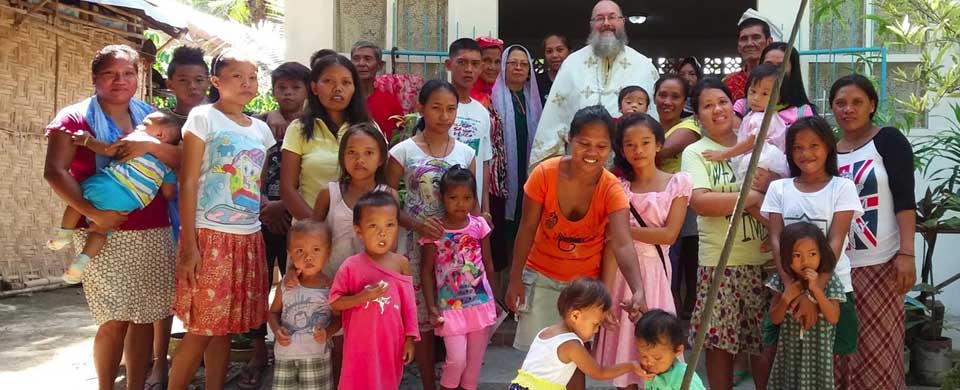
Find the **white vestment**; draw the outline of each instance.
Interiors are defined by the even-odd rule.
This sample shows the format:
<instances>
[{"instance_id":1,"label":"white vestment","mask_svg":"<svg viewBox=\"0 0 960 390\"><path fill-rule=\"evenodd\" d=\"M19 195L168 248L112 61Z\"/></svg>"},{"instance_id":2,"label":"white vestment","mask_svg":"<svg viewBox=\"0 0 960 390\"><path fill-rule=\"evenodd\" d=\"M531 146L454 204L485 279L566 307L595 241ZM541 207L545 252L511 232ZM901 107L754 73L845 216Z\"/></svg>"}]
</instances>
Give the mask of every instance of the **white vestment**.
<instances>
[{"instance_id":1,"label":"white vestment","mask_svg":"<svg viewBox=\"0 0 960 390\"><path fill-rule=\"evenodd\" d=\"M571 54L563 63L549 94L536 132L529 159L529 164L531 168L548 158L565 154L565 147L571 122L576 112L585 107L598 104L603 105L613 117L620 117L618 94L623 87L634 85L645 88L650 98L648 113L656 119L657 113L653 100L653 85L659 77L659 73L651 60L628 46L613 60L609 61L595 55L590 45Z\"/></svg>"}]
</instances>

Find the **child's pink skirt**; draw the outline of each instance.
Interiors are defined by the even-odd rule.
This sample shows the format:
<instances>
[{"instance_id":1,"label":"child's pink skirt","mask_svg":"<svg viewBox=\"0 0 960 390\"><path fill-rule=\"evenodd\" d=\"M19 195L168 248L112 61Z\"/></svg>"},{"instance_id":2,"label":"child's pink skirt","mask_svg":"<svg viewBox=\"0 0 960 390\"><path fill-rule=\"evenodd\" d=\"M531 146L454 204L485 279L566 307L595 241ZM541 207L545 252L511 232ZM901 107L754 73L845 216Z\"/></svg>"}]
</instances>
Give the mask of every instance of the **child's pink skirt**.
<instances>
[{"instance_id":1,"label":"child's pink skirt","mask_svg":"<svg viewBox=\"0 0 960 390\"><path fill-rule=\"evenodd\" d=\"M265 246L260 232L244 235L225 233L207 229L198 229L198 244L200 257L195 286L191 289L183 279L177 278L174 311L189 333L210 336L220 336L232 333L242 333L258 327L266 321L268 312L268 285L265 256Z\"/></svg>"}]
</instances>

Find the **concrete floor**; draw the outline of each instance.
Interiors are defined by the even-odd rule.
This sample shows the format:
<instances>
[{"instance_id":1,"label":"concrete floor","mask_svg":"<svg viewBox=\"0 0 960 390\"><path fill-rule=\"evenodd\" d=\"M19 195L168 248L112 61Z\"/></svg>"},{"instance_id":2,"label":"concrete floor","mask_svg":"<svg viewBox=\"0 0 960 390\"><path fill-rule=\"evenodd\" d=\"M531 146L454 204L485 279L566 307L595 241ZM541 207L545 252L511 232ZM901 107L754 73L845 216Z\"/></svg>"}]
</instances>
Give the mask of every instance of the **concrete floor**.
<instances>
[{"instance_id":1,"label":"concrete floor","mask_svg":"<svg viewBox=\"0 0 960 390\"><path fill-rule=\"evenodd\" d=\"M86 305L81 288L66 288L0 300L0 388L5 390L34 389L95 389L97 383L92 358L92 345L96 329ZM524 354L509 347L491 346L486 354L480 388L484 390L505 389L516 373L522 362ZM420 389L419 381L412 366L407 366L401 390ZM588 389L611 389L610 384L588 380ZM747 380L735 389L754 389L752 382ZM270 373L266 372L262 389L270 389ZM124 388L122 370L116 388ZM697 371L704 378L703 358ZM227 389L236 389L236 381L232 381ZM929 389L933 388L911 386L910 389ZM240 365L235 365L234 376ZM175 332L179 324L174 324Z\"/></svg>"}]
</instances>

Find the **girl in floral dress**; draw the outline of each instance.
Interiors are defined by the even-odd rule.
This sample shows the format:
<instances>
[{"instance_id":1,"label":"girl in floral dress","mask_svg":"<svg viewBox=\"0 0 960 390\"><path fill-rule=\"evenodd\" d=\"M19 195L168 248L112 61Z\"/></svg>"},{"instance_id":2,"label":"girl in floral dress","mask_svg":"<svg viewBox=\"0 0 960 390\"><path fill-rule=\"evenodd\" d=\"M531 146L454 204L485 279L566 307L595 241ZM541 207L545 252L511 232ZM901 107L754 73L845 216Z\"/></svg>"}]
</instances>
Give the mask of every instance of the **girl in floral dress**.
<instances>
[{"instance_id":1,"label":"girl in floral dress","mask_svg":"<svg viewBox=\"0 0 960 390\"><path fill-rule=\"evenodd\" d=\"M447 352L440 383L443 389L476 389L486 345L489 338L488 329L496 320L496 305L486 270L492 270L490 242L490 227L484 218L470 215L470 211L476 207L476 179L470 171L458 166L453 166L442 176L440 183L440 192L445 213L443 219L445 230L440 240L421 239L422 249L421 279L424 287L423 291L435 333L443 337Z\"/></svg>"}]
</instances>

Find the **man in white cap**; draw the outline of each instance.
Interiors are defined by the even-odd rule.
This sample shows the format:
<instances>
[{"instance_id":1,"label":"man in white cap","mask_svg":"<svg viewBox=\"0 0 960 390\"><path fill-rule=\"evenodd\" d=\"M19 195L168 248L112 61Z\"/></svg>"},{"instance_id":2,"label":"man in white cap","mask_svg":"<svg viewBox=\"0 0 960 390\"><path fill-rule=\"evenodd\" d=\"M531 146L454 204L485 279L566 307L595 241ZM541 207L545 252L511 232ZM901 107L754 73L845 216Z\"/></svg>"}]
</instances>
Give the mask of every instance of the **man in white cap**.
<instances>
[{"instance_id":1,"label":"man in white cap","mask_svg":"<svg viewBox=\"0 0 960 390\"><path fill-rule=\"evenodd\" d=\"M618 94L623 87L634 85L642 87L652 96L654 83L660 77L657 69L649 58L627 46L624 17L620 7L613 1L605 0L597 3L593 9L590 21L591 30L587 46L571 54L563 63L555 80L535 134L529 158L531 168L548 158L564 154L571 120L578 109L597 104L603 105L612 116L619 117ZM648 111L655 116L656 110L651 100Z\"/></svg>"},{"instance_id":2,"label":"man in white cap","mask_svg":"<svg viewBox=\"0 0 960 390\"><path fill-rule=\"evenodd\" d=\"M770 21L753 9L748 9L741 18L738 24L738 39L737 48L742 60L742 70L728 75L723 80L724 84L729 88L734 101L744 97L748 79L749 73L759 65L762 52L766 46L773 42L781 39L779 29L774 26L773 30L777 33L773 37Z\"/></svg>"}]
</instances>

